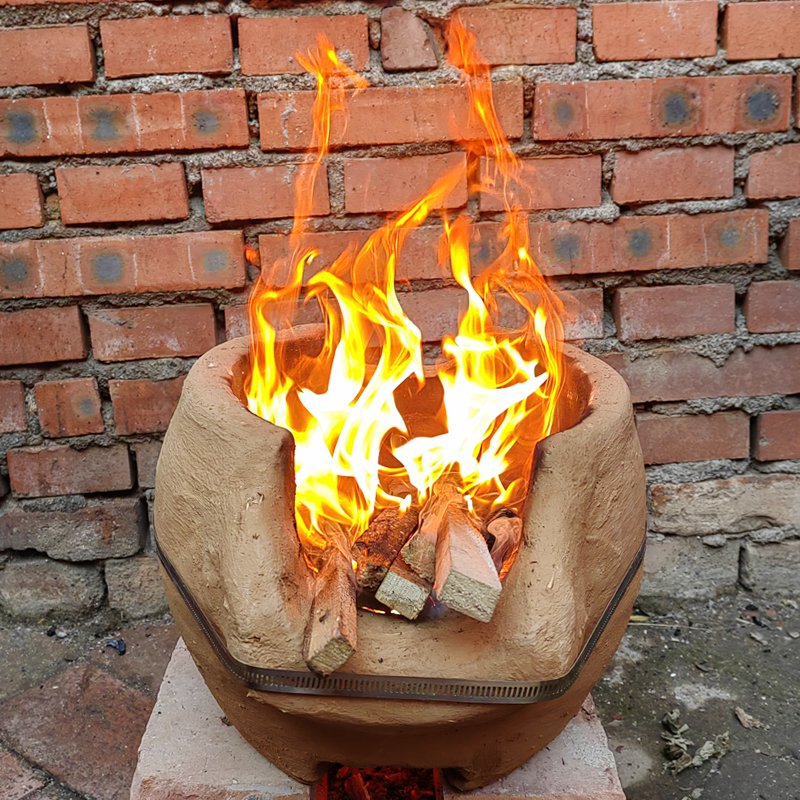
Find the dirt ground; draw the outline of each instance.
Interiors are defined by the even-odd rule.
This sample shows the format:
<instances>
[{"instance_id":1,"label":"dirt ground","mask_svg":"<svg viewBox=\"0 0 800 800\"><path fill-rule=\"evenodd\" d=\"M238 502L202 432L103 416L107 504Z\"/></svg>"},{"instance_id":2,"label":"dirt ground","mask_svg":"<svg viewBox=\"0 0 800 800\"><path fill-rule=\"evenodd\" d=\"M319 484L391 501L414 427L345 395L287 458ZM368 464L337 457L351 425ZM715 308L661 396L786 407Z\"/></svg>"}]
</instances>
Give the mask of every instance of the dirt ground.
<instances>
[{"instance_id":1,"label":"dirt ground","mask_svg":"<svg viewBox=\"0 0 800 800\"><path fill-rule=\"evenodd\" d=\"M800 800L800 635L800 598L756 597L744 592L718 600L683 606L679 612L633 618L620 649L594 692L599 714L605 726L629 800ZM178 633L168 618L125 625L102 616L79 624L0 625L0 783L2 800L127 800L138 744ZM673 776L664 752L664 715L676 710L680 713L673 725L673 755L694 756L706 742L716 742L722 754ZM737 707L762 725L745 728L734 714ZM126 643L124 656L111 644L121 639Z\"/></svg>"}]
</instances>

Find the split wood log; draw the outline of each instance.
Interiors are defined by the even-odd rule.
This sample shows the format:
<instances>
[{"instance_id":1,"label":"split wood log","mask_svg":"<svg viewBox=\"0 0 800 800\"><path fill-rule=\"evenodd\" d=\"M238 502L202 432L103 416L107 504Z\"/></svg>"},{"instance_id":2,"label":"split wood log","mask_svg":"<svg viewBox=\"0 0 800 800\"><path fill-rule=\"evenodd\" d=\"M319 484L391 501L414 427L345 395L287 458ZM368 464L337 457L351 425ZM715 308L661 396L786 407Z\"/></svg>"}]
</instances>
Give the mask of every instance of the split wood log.
<instances>
[{"instance_id":1,"label":"split wood log","mask_svg":"<svg viewBox=\"0 0 800 800\"><path fill-rule=\"evenodd\" d=\"M304 645L304 659L311 669L324 676L333 672L345 663L356 650L357 634L356 590L351 562L336 548L332 548L326 561L316 578L316 590Z\"/></svg>"},{"instance_id":2,"label":"split wood log","mask_svg":"<svg viewBox=\"0 0 800 800\"><path fill-rule=\"evenodd\" d=\"M511 512L507 512L496 516L487 523L485 527L491 542L490 551L492 560L498 573L500 573L506 561L518 546L522 538L522 519Z\"/></svg>"},{"instance_id":3,"label":"split wood log","mask_svg":"<svg viewBox=\"0 0 800 800\"><path fill-rule=\"evenodd\" d=\"M417 525L419 516L417 508L411 507L404 512L397 508L388 508L383 510L372 520L364 533L353 546L353 559L356 563L355 572L356 580L359 587L372 592L376 591L388 572L391 565Z\"/></svg>"},{"instance_id":4,"label":"split wood log","mask_svg":"<svg viewBox=\"0 0 800 800\"><path fill-rule=\"evenodd\" d=\"M365 783L363 776L358 772L354 771L345 781L345 789L350 800L372 800Z\"/></svg>"},{"instance_id":5,"label":"split wood log","mask_svg":"<svg viewBox=\"0 0 800 800\"><path fill-rule=\"evenodd\" d=\"M438 599L450 608L482 622L490 621L503 589L486 543L479 531L479 527L468 510L465 498L457 492L448 491L440 493L438 507L430 512L440 517L439 534L436 551L436 569L435 590Z\"/></svg>"},{"instance_id":6,"label":"split wood log","mask_svg":"<svg viewBox=\"0 0 800 800\"><path fill-rule=\"evenodd\" d=\"M408 619L412 620L417 618L421 612L430 594L433 582L420 576L407 565L401 556L397 556L377 591L375 596L378 601L398 612Z\"/></svg>"}]
</instances>

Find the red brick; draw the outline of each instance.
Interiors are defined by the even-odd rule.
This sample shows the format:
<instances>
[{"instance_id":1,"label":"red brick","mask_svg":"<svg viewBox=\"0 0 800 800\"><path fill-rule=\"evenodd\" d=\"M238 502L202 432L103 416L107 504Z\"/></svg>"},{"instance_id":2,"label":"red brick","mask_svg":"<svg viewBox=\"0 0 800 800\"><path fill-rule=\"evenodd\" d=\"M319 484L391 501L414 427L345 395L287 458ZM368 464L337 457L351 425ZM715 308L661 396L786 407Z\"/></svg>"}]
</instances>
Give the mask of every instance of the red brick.
<instances>
[{"instance_id":1,"label":"red brick","mask_svg":"<svg viewBox=\"0 0 800 800\"><path fill-rule=\"evenodd\" d=\"M0 783L4 788L8 800L22 800L26 798L37 800L33 793L45 785L45 779L36 773L31 765L14 756L4 749L0 749ZM39 793L39 798L43 797Z\"/></svg>"},{"instance_id":2,"label":"red brick","mask_svg":"<svg viewBox=\"0 0 800 800\"><path fill-rule=\"evenodd\" d=\"M0 100L0 156L44 157L71 154L91 154L246 147L250 144L246 96L242 88L145 95L114 95L8 100Z\"/></svg>"},{"instance_id":3,"label":"red brick","mask_svg":"<svg viewBox=\"0 0 800 800\"><path fill-rule=\"evenodd\" d=\"M788 270L795 271L800 270L800 217L790 220L788 228L779 248L779 253L782 264Z\"/></svg>"},{"instance_id":4,"label":"red brick","mask_svg":"<svg viewBox=\"0 0 800 800\"><path fill-rule=\"evenodd\" d=\"M113 445L109 447L90 447L83 450L76 450L66 445L10 449L8 453L9 478L13 494L18 497L38 497L71 494L86 494L128 490L134 485L127 446Z\"/></svg>"},{"instance_id":5,"label":"red brick","mask_svg":"<svg viewBox=\"0 0 800 800\"><path fill-rule=\"evenodd\" d=\"M439 249L443 228L437 224L411 230L404 239L398 257L396 268L396 279L403 281L437 280L453 278L448 264L439 261ZM373 230L353 230L351 231L313 232L303 235L303 246L317 250L318 254L307 268L304 277L304 282L324 268L330 267L337 257L355 243L362 248ZM289 270L290 240L283 234L268 234L258 237L264 279L272 286L285 286L290 277ZM473 275L477 274L499 255L502 223L482 222L473 226L470 244L470 252Z\"/></svg>"},{"instance_id":6,"label":"red brick","mask_svg":"<svg viewBox=\"0 0 800 800\"><path fill-rule=\"evenodd\" d=\"M157 462L160 454L161 446L161 442L157 441L147 441L133 444L132 448L135 454L138 484L140 488L155 488L155 482Z\"/></svg>"},{"instance_id":7,"label":"red brick","mask_svg":"<svg viewBox=\"0 0 800 800\"><path fill-rule=\"evenodd\" d=\"M113 407L117 434L124 435L165 432L180 398L185 376L172 379L159 381L141 380L109 380L109 389Z\"/></svg>"},{"instance_id":8,"label":"red brick","mask_svg":"<svg viewBox=\"0 0 800 800\"><path fill-rule=\"evenodd\" d=\"M538 83L535 90L533 120L533 137L539 140L579 140L693 136L735 132L788 130L791 100L791 75L766 75L734 76L701 78L669 78L650 80L610 80L565 84Z\"/></svg>"},{"instance_id":9,"label":"red brick","mask_svg":"<svg viewBox=\"0 0 800 800\"><path fill-rule=\"evenodd\" d=\"M610 191L615 202L622 205L667 200L703 199L733 196L734 172L734 149L722 146L700 147L643 150L636 152L619 151L616 155L616 164Z\"/></svg>"},{"instance_id":10,"label":"red brick","mask_svg":"<svg viewBox=\"0 0 800 800\"><path fill-rule=\"evenodd\" d=\"M765 412L759 415L756 421L753 455L757 461L766 461L800 459L800 409Z\"/></svg>"},{"instance_id":11,"label":"red brick","mask_svg":"<svg viewBox=\"0 0 800 800\"><path fill-rule=\"evenodd\" d=\"M184 219L189 215L188 195L183 165L179 163L165 163L160 165L148 164L103 167L97 166L56 169L62 221L67 224Z\"/></svg>"},{"instance_id":12,"label":"red brick","mask_svg":"<svg viewBox=\"0 0 800 800\"><path fill-rule=\"evenodd\" d=\"M30 309L12 312L0 313L0 366L79 360L84 359L88 352L86 339L79 308L75 306L53 308Z\"/></svg>"},{"instance_id":13,"label":"red brick","mask_svg":"<svg viewBox=\"0 0 800 800\"><path fill-rule=\"evenodd\" d=\"M441 155L426 155L401 158L373 158L351 159L344 162L345 209L350 213L386 212L403 210L415 203L431 189L439 179L452 173L456 178L453 189L433 207L440 208L455 208L467 205L466 158L464 153L455 152Z\"/></svg>"},{"instance_id":14,"label":"red brick","mask_svg":"<svg viewBox=\"0 0 800 800\"><path fill-rule=\"evenodd\" d=\"M306 72L295 56L299 53L304 55L316 45L319 35L324 34L331 42L340 58L356 71L365 70L369 61L368 19L365 15L342 15L338 16L313 16L254 18L240 17L238 21L242 75L300 74Z\"/></svg>"},{"instance_id":15,"label":"red brick","mask_svg":"<svg viewBox=\"0 0 800 800\"><path fill-rule=\"evenodd\" d=\"M467 30L475 36L477 50L490 65L514 65L560 63L572 63L576 60L577 14L576 8L517 8L488 7L484 8L463 8L457 14Z\"/></svg>"},{"instance_id":16,"label":"red brick","mask_svg":"<svg viewBox=\"0 0 800 800\"><path fill-rule=\"evenodd\" d=\"M637 430L646 464L661 464L683 462L695 462L722 459L740 459L749 457L750 437L749 417L739 410L705 415L679 415L669 416L647 413L636 414Z\"/></svg>"},{"instance_id":17,"label":"red brick","mask_svg":"<svg viewBox=\"0 0 800 800\"><path fill-rule=\"evenodd\" d=\"M661 350L651 355L632 358L629 354L617 353L608 354L602 358L621 374L629 385L634 403L659 402L724 397L760 396L774 394L794 394L800 392L800 371L796 369L800 361L800 344L770 347L753 347L748 353L738 347L719 368L711 359L687 351L677 350Z\"/></svg>"},{"instance_id":18,"label":"red brick","mask_svg":"<svg viewBox=\"0 0 800 800\"><path fill-rule=\"evenodd\" d=\"M747 293L744 308L748 330L754 333L772 333L800 331L800 281L779 280L775 281L758 281L751 284Z\"/></svg>"},{"instance_id":19,"label":"red brick","mask_svg":"<svg viewBox=\"0 0 800 800\"><path fill-rule=\"evenodd\" d=\"M723 25L723 46L727 49L727 60L769 59L776 58L793 58L800 57L800 2L756 2L758 3L726 4L725 9L725 17Z\"/></svg>"},{"instance_id":20,"label":"red brick","mask_svg":"<svg viewBox=\"0 0 800 800\"><path fill-rule=\"evenodd\" d=\"M438 66L435 41L430 30L424 21L409 11L395 6L383 10L381 16L381 40L380 44L383 69L387 71L430 69Z\"/></svg>"},{"instance_id":21,"label":"red brick","mask_svg":"<svg viewBox=\"0 0 800 800\"><path fill-rule=\"evenodd\" d=\"M43 433L53 438L99 433L104 432L104 424L101 413L101 403L96 378L80 378L60 381L44 382L37 383L34 388L40 423Z\"/></svg>"},{"instance_id":22,"label":"red brick","mask_svg":"<svg viewBox=\"0 0 800 800\"><path fill-rule=\"evenodd\" d=\"M0 244L0 297L50 297L195 290L209 288L236 288L244 286L246 278L243 235L238 231L219 230L205 232L141 237L135 236L82 237L70 239L27 241L10 245Z\"/></svg>"},{"instance_id":23,"label":"red brick","mask_svg":"<svg viewBox=\"0 0 800 800\"><path fill-rule=\"evenodd\" d=\"M43 226L45 221L43 203L43 198L40 185L35 175L24 173L16 173L0 177L0 230Z\"/></svg>"},{"instance_id":24,"label":"red brick","mask_svg":"<svg viewBox=\"0 0 800 800\"><path fill-rule=\"evenodd\" d=\"M87 24L80 24L39 28L35 27L0 30L0 52L4 53L0 65L0 86L10 86L52 84L91 83L95 77L94 55Z\"/></svg>"},{"instance_id":25,"label":"red brick","mask_svg":"<svg viewBox=\"0 0 800 800\"><path fill-rule=\"evenodd\" d=\"M800 195L800 143L774 147L766 151L755 153L751 156L750 168L745 188L745 194L752 199L791 198Z\"/></svg>"},{"instance_id":26,"label":"red brick","mask_svg":"<svg viewBox=\"0 0 800 800\"><path fill-rule=\"evenodd\" d=\"M23 383L13 380L0 380L0 434L22 431L27 429Z\"/></svg>"},{"instance_id":27,"label":"red brick","mask_svg":"<svg viewBox=\"0 0 800 800\"><path fill-rule=\"evenodd\" d=\"M226 308L224 312L226 340L229 340L249 335L249 331L247 310L247 306L240 305Z\"/></svg>"},{"instance_id":28,"label":"red brick","mask_svg":"<svg viewBox=\"0 0 800 800\"><path fill-rule=\"evenodd\" d=\"M731 284L707 284L695 286L671 286L619 289L615 294L613 306L618 338L622 341L632 341L649 339L672 338L733 332L735 325L735 287Z\"/></svg>"},{"instance_id":29,"label":"red brick","mask_svg":"<svg viewBox=\"0 0 800 800\"><path fill-rule=\"evenodd\" d=\"M442 85L433 87L372 87L357 94L347 93L346 103L348 112L346 126L341 114L333 118L331 136L332 145L353 146L375 144L428 143L479 139L485 137L485 130L477 121L469 119L469 105L467 91L463 85ZM258 98L262 150L305 150L311 145L311 119L314 91L261 93ZM512 139L521 137L523 130L523 87L520 79L493 83L494 99L499 120L506 135Z\"/></svg>"},{"instance_id":30,"label":"red brick","mask_svg":"<svg viewBox=\"0 0 800 800\"><path fill-rule=\"evenodd\" d=\"M528 210L576 208L598 206L601 202L602 172L602 159L598 154L580 157L563 157L553 156L523 160L520 180L508 186L512 199L512 204ZM495 211L504 209L502 197L489 192L482 192L480 198L481 210ZM492 174L490 166L484 161L481 166L484 176Z\"/></svg>"},{"instance_id":31,"label":"red brick","mask_svg":"<svg viewBox=\"0 0 800 800\"><path fill-rule=\"evenodd\" d=\"M228 221L268 219L293 216L295 208L295 195L298 165L275 165L260 167L233 167L221 169L202 170L203 194L207 219L212 223ZM330 212L326 171L321 170L315 182L314 193L308 213L313 216L326 215Z\"/></svg>"},{"instance_id":32,"label":"red brick","mask_svg":"<svg viewBox=\"0 0 800 800\"><path fill-rule=\"evenodd\" d=\"M113 78L146 75L188 73L225 74L231 72L233 65L233 49L230 22L228 15L152 17L140 19L100 20L100 29L104 54L106 77Z\"/></svg>"},{"instance_id":33,"label":"red brick","mask_svg":"<svg viewBox=\"0 0 800 800\"><path fill-rule=\"evenodd\" d=\"M89 324L94 355L97 360L105 362L158 358L199 356L216 345L216 334L213 307L207 304L99 310L89 314Z\"/></svg>"},{"instance_id":34,"label":"red brick","mask_svg":"<svg viewBox=\"0 0 800 800\"><path fill-rule=\"evenodd\" d=\"M689 58L711 56L716 54L718 4L713 0L698 0L687 2L620 2L592 6L594 52L598 61L632 60L644 60L668 58Z\"/></svg>"}]
</instances>

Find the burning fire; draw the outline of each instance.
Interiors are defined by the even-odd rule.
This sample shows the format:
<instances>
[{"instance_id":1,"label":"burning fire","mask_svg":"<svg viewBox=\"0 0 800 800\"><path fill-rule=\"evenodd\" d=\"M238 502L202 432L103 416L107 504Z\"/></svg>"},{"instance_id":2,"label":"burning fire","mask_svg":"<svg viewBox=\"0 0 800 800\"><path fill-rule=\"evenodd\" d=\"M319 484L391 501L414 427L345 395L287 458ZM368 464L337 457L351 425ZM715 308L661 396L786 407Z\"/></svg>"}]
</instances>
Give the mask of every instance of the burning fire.
<instances>
[{"instance_id":1,"label":"burning fire","mask_svg":"<svg viewBox=\"0 0 800 800\"><path fill-rule=\"evenodd\" d=\"M449 28L449 60L462 70L470 102L471 122L479 121L487 131L484 140L464 142L468 164L443 175L410 209L372 234L360 250L354 243L328 268L304 280L306 269L319 253L302 242L316 179L330 144L332 114L346 114L346 97L365 88L367 82L339 60L331 44L323 39L298 61L316 77L317 92L313 115L313 145L299 174L290 259L262 272L249 301L251 371L245 388L250 411L292 432L296 443L296 520L298 533L312 564L329 544L348 554L376 511L424 502L440 479L456 480L461 491L482 517L498 505L520 509L531 473L533 444L550 433L562 381L560 306L529 254L527 218L514 205L512 186L522 180L522 166L502 133L494 107L489 67L475 51L473 38L456 19ZM395 290L396 267L407 235L427 220L465 176L472 191L492 192L503 200L505 211L501 255L473 281L469 248L471 220L466 216L444 221L439 257L469 297L456 337L443 340L444 361L436 369L445 394L436 419L445 427L440 435L412 437L396 403L395 392L405 382L425 383L420 330L404 313ZM305 301L320 303L326 330L319 355L288 356L287 341L277 333L291 323L305 284ZM526 323L513 332L498 327L500 301L521 311ZM489 174L480 182L473 178L476 159L485 158ZM280 280L289 267L290 281Z\"/></svg>"}]
</instances>

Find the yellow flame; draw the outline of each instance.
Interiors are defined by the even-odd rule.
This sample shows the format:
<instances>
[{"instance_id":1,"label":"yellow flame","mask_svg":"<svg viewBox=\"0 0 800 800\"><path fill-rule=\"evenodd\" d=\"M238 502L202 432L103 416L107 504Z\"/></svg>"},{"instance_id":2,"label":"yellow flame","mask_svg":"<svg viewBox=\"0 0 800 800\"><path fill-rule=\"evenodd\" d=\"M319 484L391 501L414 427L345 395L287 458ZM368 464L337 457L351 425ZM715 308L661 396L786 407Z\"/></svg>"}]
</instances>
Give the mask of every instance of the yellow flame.
<instances>
[{"instance_id":1,"label":"yellow flame","mask_svg":"<svg viewBox=\"0 0 800 800\"><path fill-rule=\"evenodd\" d=\"M464 72L472 119L480 121L487 132L483 140L464 143L470 164L484 157L491 168L481 187L470 181L470 190L494 192L502 197L506 218L501 255L473 281L469 247L471 221L465 216L445 221L440 254L469 301L456 335L442 341L444 360L436 370L445 394L437 416L445 430L436 436L412 436L395 400L398 388L409 380L424 385L421 333L404 313L395 290L396 266L406 237L438 208L459 183L477 171L464 165L442 176L414 205L370 236L362 248L351 245L328 267L304 281L305 270L318 253L302 244L318 174L330 145L332 115L344 113L347 98L367 83L339 60L330 43L323 39L298 61L317 78L313 143L297 181L296 208L289 259L277 262L257 281L250 299L251 371L245 388L250 411L293 432L296 444L296 519L299 537L312 564L322 549L334 545L346 552L365 529L376 510L394 506L405 512L414 500L423 501L440 478L456 479L479 514L499 503L520 508L532 468L533 444L551 432L562 376L560 307L529 254L527 217L515 208L509 187L520 180L520 164L502 133L493 104L490 69L475 52L473 39L456 17L449 28L450 60ZM305 284L305 302L316 301L324 314L325 332L319 353L290 352L290 338L281 330L289 327ZM520 325L511 331L498 327L501 309L516 315Z\"/></svg>"}]
</instances>

